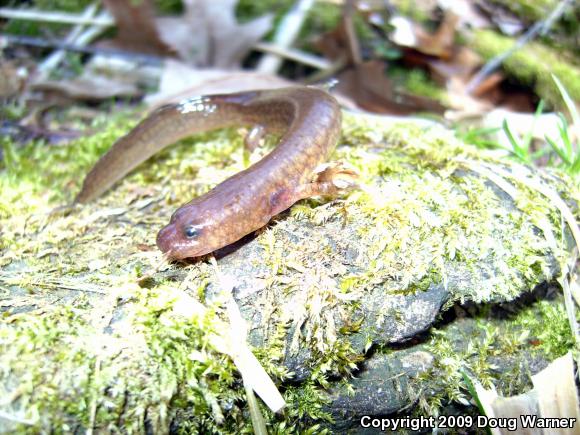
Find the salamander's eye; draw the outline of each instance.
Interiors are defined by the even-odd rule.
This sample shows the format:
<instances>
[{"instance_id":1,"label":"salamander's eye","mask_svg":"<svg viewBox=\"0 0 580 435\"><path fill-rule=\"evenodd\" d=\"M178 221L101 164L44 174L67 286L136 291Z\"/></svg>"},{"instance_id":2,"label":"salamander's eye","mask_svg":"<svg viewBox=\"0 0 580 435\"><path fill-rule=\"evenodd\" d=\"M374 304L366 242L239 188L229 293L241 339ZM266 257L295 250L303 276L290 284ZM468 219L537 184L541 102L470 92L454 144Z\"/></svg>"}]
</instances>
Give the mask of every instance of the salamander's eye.
<instances>
[{"instance_id":1,"label":"salamander's eye","mask_svg":"<svg viewBox=\"0 0 580 435\"><path fill-rule=\"evenodd\" d=\"M189 226L185 228L184 233L187 238L194 238L198 236L199 234L199 229L194 226Z\"/></svg>"}]
</instances>

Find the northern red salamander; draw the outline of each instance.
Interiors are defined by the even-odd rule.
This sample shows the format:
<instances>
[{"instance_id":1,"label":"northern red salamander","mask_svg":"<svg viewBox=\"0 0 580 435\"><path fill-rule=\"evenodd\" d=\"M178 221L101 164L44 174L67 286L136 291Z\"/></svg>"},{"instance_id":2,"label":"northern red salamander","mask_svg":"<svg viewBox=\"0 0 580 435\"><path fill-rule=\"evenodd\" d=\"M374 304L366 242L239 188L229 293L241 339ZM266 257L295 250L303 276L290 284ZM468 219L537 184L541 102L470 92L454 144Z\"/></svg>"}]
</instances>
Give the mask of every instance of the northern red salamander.
<instances>
[{"instance_id":1,"label":"northern red salamander","mask_svg":"<svg viewBox=\"0 0 580 435\"><path fill-rule=\"evenodd\" d=\"M261 127L253 132L282 133L281 140L273 151L252 166L227 179L205 194L195 198L174 212L168 225L159 231L156 244L169 258L176 259L201 256L232 243L267 224L273 216L288 208L298 200L317 195L334 194L336 189L331 181L312 181L314 169L328 158L338 141L341 125L341 110L335 99L322 89L307 87L291 87L275 90L253 91L230 94L196 97L161 107L141 122L129 133L117 141L89 172L75 201L85 203L97 197L141 163L165 147L186 136L225 127L238 126Z\"/></svg>"}]
</instances>

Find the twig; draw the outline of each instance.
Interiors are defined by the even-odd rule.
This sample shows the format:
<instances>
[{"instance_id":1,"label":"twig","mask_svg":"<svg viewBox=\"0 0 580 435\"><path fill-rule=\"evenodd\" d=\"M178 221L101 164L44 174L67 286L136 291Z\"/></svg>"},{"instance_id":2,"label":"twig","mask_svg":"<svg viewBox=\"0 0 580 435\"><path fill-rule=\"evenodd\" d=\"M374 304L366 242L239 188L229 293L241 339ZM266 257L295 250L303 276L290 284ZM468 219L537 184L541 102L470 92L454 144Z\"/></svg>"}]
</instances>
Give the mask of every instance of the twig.
<instances>
[{"instance_id":1,"label":"twig","mask_svg":"<svg viewBox=\"0 0 580 435\"><path fill-rule=\"evenodd\" d=\"M286 49L291 46L296 39L309 10L310 10L315 0L299 0L285 16L279 26L274 38L274 44L282 49ZM276 73L282 64L282 60L278 55L270 54L263 57L258 64L256 71L263 73Z\"/></svg>"},{"instance_id":2,"label":"twig","mask_svg":"<svg viewBox=\"0 0 580 435\"><path fill-rule=\"evenodd\" d=\"M532 27L517 40L515 45L508 50L496 56L488 61L470 81L466 87L467 93L471 94L482 83L485 78L499 67L503 62L506 59L532 39L539 34L542 35L546 34L554 22L562 15L566 8L571 2L571 0L563 0L558 4L547 18L534 24Z\"/></svg>"},{"instance_id":3,"label":"twig","mask_svg":"<svg viewBox=\"0 0 580 435\"><path fill-rule=\"evenodd\" d=\"M39 65L38 69L41 74L45 76L61 62L67 52L63 49L59 49L50 55ZM67 43L75 43L77 39L81 36L85 25L83 24L76 24L67 36L64 42ZM98 7L96 3L93 3L86 8L82 15L83 18L92 18L97 11Z\"/></svg>"},{"instance_id":4,"label":"twig","mask_svg":"<svg viewBox=\"0 0 580 435\"><path fill-rule=\"evenodd\" d=\"M343 69L347 64L348 60L348 56L344 52L340 57L336 59L325 68L310 75L302 82L308 84L314 84L326 81L330 78L335 77L337 73Z\"/></svg>"},{"instance_id":5,"label":"twig","mask_svg":"<svg viewBox=\"0 0 580 435\"><path fill-rule=\"evenodd\" d=\"M345 31L350 54L352 62L356 65L362 63L362 57L358 40L357 36L354 28L353 17L356 11L356 4L354 0L347 0L344 5L342 18L344 31Z\"/></svg>"},{"instance_id":6,"label":"twig","mask_svg":"<svg viewBox=\"0 0 580 435\"><path fill-rule=\"evenodd\" d=\"M264 42L257 42L253 48L260 51L273 54L277 56L292 60L315 68L324 70L331 67L332 63L325 59L296 49L283 47L275 44Z\"/></svg>"},{"instance_id":7,"label":"twig","mask_svg":"<svg viewBox=\"0 0 580 435\"><path fill-rule=\"evenodd\" d=\"M0 38L12 43L40 47L52 47L63 50L92 54L102 54L123 57L141 58L152 63L158 63L162 61L161 57L136 53L118 49L85 46L90 42L107 27L115 26L115 22L106 10L96 17L92 17L88 8L82 15L67 13L58 13L36 10L25 10L5 8L0 8L0 17L4 18L78 25L89 25L93 26L75 38L69 37L64 41L50 41L40 38L3 34ZM287 59L322 70L326 70L332 67L332 63L320 57L290 47L296 36L314 0L303 0L288 13L286 28L284 22L280 25L281 33L286 39L281 42L274 43L258 42L252 48L273 55L264 57L260 64L269 64L274 65L273 61L265 61L271 57L278 63L277 70L282 58ZM51 65L45 67L50 70Z\"/></svg>"},{"instance_id":8,"label":"twig","mask_svg":"<svg viewBox=\"0 0 580 435\"><path fill-rule=\"evenodd\" d=\"M159 64L163 62L163 58L155 55L138 53L119 49L100 47L88 46L84 46L77 44L71 44L59 41L45 39L25 36L19 36L4 34L0 34L0 46L3 39L11 43L38 47L57 48L69 51L91 54L101 54L126 58L134 58L141 61L154 64ZM90 34L84 37L86 38L90 37Z\"/></svg>"},{"instance_id":9,"label":"twig","mask_svg":"<svg viewBox=\"0 0 580 435\"><path fill-rule=\"evenodd\" d=\"M115 24L113 18L107 13L98 17L86 17L82 15L76 14L56 12L51 12L31 9L29 10L22 9L0 8L0 17L3 18L33 21L49 22L65 24L86 25L94 25L98 26L109 27Z\"/></svg>"}]
</instances>

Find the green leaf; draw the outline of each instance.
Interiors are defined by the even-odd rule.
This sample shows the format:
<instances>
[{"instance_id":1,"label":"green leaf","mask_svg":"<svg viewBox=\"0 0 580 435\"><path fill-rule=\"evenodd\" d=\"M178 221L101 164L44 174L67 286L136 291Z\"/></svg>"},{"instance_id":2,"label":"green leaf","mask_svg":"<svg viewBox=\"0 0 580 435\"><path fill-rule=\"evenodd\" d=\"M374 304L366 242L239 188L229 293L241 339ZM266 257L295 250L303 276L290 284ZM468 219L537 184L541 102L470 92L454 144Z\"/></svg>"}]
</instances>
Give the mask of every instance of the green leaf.
<instances>
[{"instance_id":1,"label":"green leaf","mask_svg":"<svg viewBox=\"0 0 580 435\"><path fill-rule=\"evenodd\" d=\"M546 135L545 138L548 143L555 152L556 152L563 162L570 166L571 162L568 158L567 154L561 149L560 145L552 139Z\"/></svg>"},{"instance_id":2,"label":"green leaf","mask_svg":"<svg viewBox=\"0 0 580 435\"><path fill-rule=\"evenodd\" d=\"M526 154L528 154L529 150L532 140L533 134L537 121L539 117L543 111L544 105L544 101L541 99L536 109L532 123L523 141L523 146L526 150Z\"/></svg>"},{"instance_id":3,"label":"green leaf","mask_svg":"<svg viewBox=\"0 0 580 435\"><path fill-rule=\"evenodd\" d=\"M553 74L551 74L553 79L561 94L571 116L574 124L578 127L580 127L580 116L572 99L563 85L557 77Z\"/></svg>"},{"instance_id":4,"label":"green leaf","mask_svg":"<svg viewBox=\"0 0 580 435\"><path fill-rule=\"evenodd\" d=\"M512 150L513 154L525 163L530 163L530 157L527 149L525 149L520 145L511 131L508 124L505 118L502 124L503 129L511 144L513 149Z\"/></svg>"}]
</instances>

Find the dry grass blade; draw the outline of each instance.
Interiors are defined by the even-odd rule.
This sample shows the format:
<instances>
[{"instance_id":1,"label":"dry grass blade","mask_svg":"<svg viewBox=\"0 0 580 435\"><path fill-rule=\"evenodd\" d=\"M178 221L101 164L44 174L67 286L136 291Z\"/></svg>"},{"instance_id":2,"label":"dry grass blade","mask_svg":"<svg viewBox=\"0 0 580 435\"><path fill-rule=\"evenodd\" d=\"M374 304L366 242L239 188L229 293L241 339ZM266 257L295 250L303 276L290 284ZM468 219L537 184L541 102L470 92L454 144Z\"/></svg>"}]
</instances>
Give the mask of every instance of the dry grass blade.
<instances>
[{"instance_id":1,"label":"dry grass blade","mask_svg":"<svg viewBox=\"0 0 580 435\"><path fill-rule=\"evenodd\" d=\"M505 418L510 427L491 429L491 433L496 435L516 433L530 435L544 435L548 433L558 435L571 435L578 432L574 425L580 418L580 407L577 395L572 354L568 352L567 354L555 360L543 370L532 376L533 389L524 394L511 397L504 397L498 396L494 389L486 390L476 381L469 379L474 385L478 400L488 418ZM571 427L551 427L544 429L542 425L538 423L540 418L544 424L553 425L564 422Z\"/></svg>"},{"instance_id":2,"label":"dry grass blade","mask_svg":"<svg viewBox=\"0 0 580 435\"><path fill-rule=\"evenodd\" d=\"M114 24L113 20L108 14L95 17L69 13L37 10L33 9L22 9L0 8L0 17L10 19L58 23L63 24L86 25L92 25L108 27Z\"/></svg>"},{"instance_id":3,"label":"dry grass blade","mask_svg":"<svg viewBox=\"0 0 580 435\"><path fill-rule=\"evenodd\" d=\"M45 74L49 72L57 66L65 56L65 50L59 49L46 58L39 66L38 69ZM70 32L65 39L65 43L75 43L76 39L82 34L84 27L82 24L77 24ZM81 16L87 19L93 18L98 9L97 5L94 3L87 7Z\"/></svg>"},{"instance_id":4,"label":"dry grass blade","mask_svg":"<svg viewBox=\"0 0 580 435\"><path fill-rule=\"evenodd\" d=\"M231 356L237 368L241 372L246 389L250 388L256 392L273 412L278 412L285 406L285 402L273 381L263 368L258 360L248 347L247 342L247 325L240 312L237 304L231 295L234 287L233 280L229 277L223 276L220 272L215 258L211 256L211 261L221 286L223 294L227 297L226 307L230 323L230 338ZM265 425L263 422L263 417L259 411L259 409L256 405L251 412L255 412L260 416L252 420L256 433L263 433L258 428L265 430ZM247 399L251 402L251 396ZM254 406L250 403L251 408Z\"/></svg>"},{"instance_id":5,"label":"dry grass blade","mask_svg":"<svg viewBox=\"0 0 580 435\"><path fill-rule=\"evenodd\" d=\"M274 39L275 46L284 49L288 49L293 44L299 33L310 9L314 3L314 0L299 0L283 19L277 29ZM261 59L256 69L258 72L267 73L276 73L279 69L282 63L282 58L275 54L268 54Z\"/></svg>"}]
</instances>

